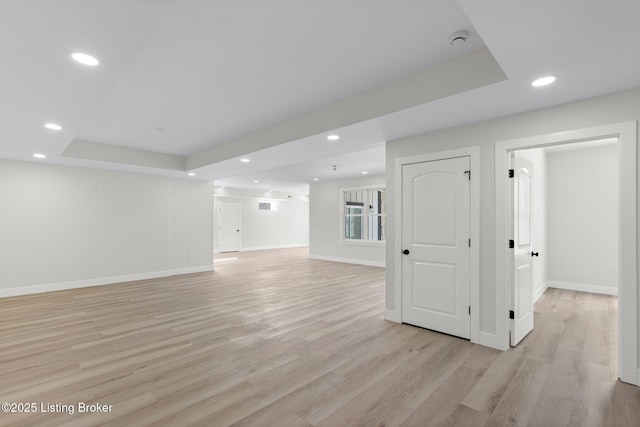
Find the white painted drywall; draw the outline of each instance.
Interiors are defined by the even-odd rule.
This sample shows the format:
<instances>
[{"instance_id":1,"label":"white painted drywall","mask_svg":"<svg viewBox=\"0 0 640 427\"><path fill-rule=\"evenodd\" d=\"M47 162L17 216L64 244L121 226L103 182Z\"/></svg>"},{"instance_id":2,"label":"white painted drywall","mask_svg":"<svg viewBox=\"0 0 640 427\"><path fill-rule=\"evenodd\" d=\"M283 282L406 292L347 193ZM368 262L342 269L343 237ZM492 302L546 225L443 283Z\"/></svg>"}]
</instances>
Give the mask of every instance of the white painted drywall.
<instances>
[{"instance_id":1,"label":"white painted drywall","mask_svg":"<svg viewBox=\"0 0 640 427\"><path fill-rule=\"evenodd\" d=\"M617 144L602 147L554 152L548 153L548 234L549 252L548 273L549 285L553 287L567 287L578 290L617 294L618 282L617 268L618 264L618 179L619 173Z\"/></svg>"},{"instance_id":2,"label":"white painted drywall","mask_svg":"<svg viewBox=\"0 0 640 427\"><path fill-rule=\"evenodd\" d=\"M110 171L5 160L0 160L0 295L10 295L120 281L137 277L153 277L190 271L202 271L212 268L212 185L206 182Z\"/></svg>"},{"instance_id":3,"label":"white painted drywall","mask_svg":"<svg viewBox=\"0 0 640 427\"><path fill-rule=\"evenodd\" d=\"M534 166L534 173L532 183L532 211L533 215L532 230L532 251L539 253L538 257L533 258L533 286L534 298L537 300L546 289L547 275L547 266L549 257L547 239L547 156L543 148L536 149L520 150L515 152L513 155L525 158L532 162Z\"/></svg>"},{"instance_id":4,"label":"white painted drywall","mask_svg":"<svg viewBox=\"0 0 640 427\"><path fill-rule=\"evenodd\" d=\"M500 141L615 123L640 120L640 88L622 92L491 120L430 133L418 135L388 142L386 146L387 208L387 242L395 242L395 205L397 196L395 192L395 160L399 158L448 150L461 147L480 146L481 173L474 175L480 179L481 224L480 295L480 332L489 336L496 335L496 263L494 177L495 144ZM395 282L396 268L394 264L396 247L392 244L387 244L386 255L386 307L389 312L400 314L399 301L394 300L396 287L402 285Z\"/></svg>"},{"instance_id":5,"label":"white painted drywall","mask_svg":"<svg viewBox=\"0 0 640 427\"><path fill-rule=\"evenodd\" d=\"M385 186L385 176L368 176L359 178L311 183L310 190L310 258L377 266L385 266L385 245L381 243L366 243L340 242L341 222L340 190L351 188L374 187Z\"/></svg>"},{"instance_id":6,"label":"white painted drywall","mask_svg":"<svg viewBox=\"0 0 640 427\"><path fill-rule=\"evenodd\" d=\"M232 203L239 204L241 208L240 233L240 251L308 246L309 242L309 203L306 195L293 195L286 193L272 192L274 193L237 189L226 189L216 188L214 194L215 227L217 231L218 203ZM275 211L261 211L257 209L260 201L273 203L277 206ZM218 249L217 233L214 234L214 248Z\"/></svg>"}]
</instances>

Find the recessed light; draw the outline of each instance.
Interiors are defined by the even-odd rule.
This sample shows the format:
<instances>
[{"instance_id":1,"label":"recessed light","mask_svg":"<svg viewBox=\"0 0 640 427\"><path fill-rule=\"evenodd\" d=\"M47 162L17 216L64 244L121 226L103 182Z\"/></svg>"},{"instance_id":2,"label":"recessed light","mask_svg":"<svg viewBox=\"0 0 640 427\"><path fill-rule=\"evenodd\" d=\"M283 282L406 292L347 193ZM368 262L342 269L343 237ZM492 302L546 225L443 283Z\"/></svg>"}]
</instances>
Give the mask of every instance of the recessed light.
<instances>
[{"instance_id":1,"label":"recessed light","mask_svg":"<svg viewBox=\"0 0 640 427\"><path fill-rule=\"evenodd\" d=\"M319 181L319 178L313 178L313 181Z\"/></svg>"},{"instance_id":2,"label":"recessed light","mask_svg":"<svg viewBox=\"0 0 640 427\"><path fill-rule=\"evenodd\" d=\"M261 181L257 180L252 181L255 183L259 183Z\"/></svg>"},{"instance_id":3,"label":"recessed light","mask_svg":"<svg viewBox=\"0 0 640 427\"><path fill-rule=\"evenodd\" d=\"M539 87L548 85L554 82L557 78L556 76L547 76L536 79L530 84L534 87Z\"/></svg>"},{"instance_id":4,"label":"recessed light","mask_svg":"<svg viewBox=\"0 0 640 427\"><path fill-rule=\"evenodd\" d=\"M91 66L97 66L100 62L94 57L85 53L77 52L75 52L71 54L71 56L75 61L84 65Z\"/></svg>"},{"instance_id":5,"label":"recessed light","mask_svg":"<svg viewBox=\"0 0 640 427\"><path fill-rule=\"evenodd\" d=\"M192 172L189 172L188 175L191 176L196 176L196 173Z\"/></svg>"},{"instance_id":6,"label":"recessed light","mask_svg":"<svg viewBox=\"0 0 640 427\"><path fill-rule=\"evenodd\" d=\"M45 123L44 126L46 129L57 131L62 130L62 128L60 125L53 123Z\"/></svg>"},{"instance_id":7,"label":"recessed light","mask_svg":"<svg viewBox=\"0 0 640 427\"><path fill-rule=\"evenodd\" d=\"M243 158L239 160L242 161L240 162L247 163L251 161L251 160L247 158Z\"/></svg>"},{"instance_id":8,"label":"recessed light","mask_svg":"<svg viewBox=\"0 0 640 427\"><path fill-rule=\"evenodd\" d=\"M368 172L366 171L362 171L363 176L364 175L368 174Z\"/></svg>"},{"instance_id":9,"label":"recessed light","mask_svg":"<svg viewBox=\"0 0 640 427\"><path fill-rule=\"evenodd\" d=\"M339 135L333 134L328 136L327 135L327 139L331 141L335 141L340 139Z\"/></svg>"},{"instance_id":10,"label":"recessed light","mask_svg":"<svg viewBox=\"0 0 640 427\"><path fill-rule=\"evenodd\" d=\"M35 153L34 155L33 153L33 157L38 159L42 159L46 158L46 155L44 154L39 153Z\"/></svg>"}]
</instances>

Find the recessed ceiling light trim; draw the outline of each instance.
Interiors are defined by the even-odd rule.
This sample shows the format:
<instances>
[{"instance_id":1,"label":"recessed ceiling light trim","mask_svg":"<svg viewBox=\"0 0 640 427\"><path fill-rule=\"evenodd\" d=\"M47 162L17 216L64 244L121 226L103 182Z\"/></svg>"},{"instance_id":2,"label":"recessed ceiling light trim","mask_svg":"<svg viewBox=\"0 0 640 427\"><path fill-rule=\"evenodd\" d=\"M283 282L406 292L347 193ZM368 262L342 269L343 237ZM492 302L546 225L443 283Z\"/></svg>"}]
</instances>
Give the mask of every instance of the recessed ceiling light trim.
<instances>
[{"instance_id":1,"label":"recessed ceiling light trim","mask_svg":"<svg viewBox=\"0 0 640 427\"><path fill-rule=\"evenodd\" d=\"M364 175L367 175L369 173L366 171L362 171L363 176Z\"/></svg>"},{"instance_id":2,"label":"recessed ceiling light trim","mask_svg":"<svg viewBox=\"0 0 640 427\"><path fill-rule=\"evenodd\" d=\"M546 86L556 81L557 77L552 75L548 75L550 76L545 76L537 79L531 82L532 87L541 87Z\"/></svg>"},{"instance_id":3,"label":"recessed ceiling light trim","mask_svg":"<svg viewBox=\"0 0 640 427\"><path fill-rule=\"evenodd\" d=\"M327 136L327 139L331 141L336 141L340 139L340 136L336 134L332 134Z\"/></svg>"},{"instance_id":4,"label":"recessed ceiling light trim","mask_svg":"<svg viewBox=\"0 0 640 427\"><path fill-rule=\"evenodd\" d=\"M196 173L192 172L189 172L188 175L191 176L196 176Z\"/></svg>"},{"instance_id":5,"label":"recessed ceiling light trim","mask_svg":"<svg viewBox=\"0 0 640 427\"><path fill-rule=\"evenodd\" d=\"M241 157L240 162L245 163L249 163L251 160L248 158L242 158Z\"/></svg>"},{"instance_id":6,"label":"recessed ceiling light trim","mask_svg":"<svg viewBox=\"0 0 640 427\"><path fill-rule=\"evenodd\" d=\"M98 59L88 54L80 52L75 52L71 54L72 59L81 64L89 66L95 66L99 65L99 63Z\"/></svg>"},{"instance_id":7,"label":"recessed ceiling light trim","mask_svg":"<svg viewBox=\"0 0 640 427\"><path fill-rule=\"evenodd\" d=\"M42 159L46 158L46 155L41 153L35 153L34 152L33 157L38 159Z\"/></svg>"}]
</instances>

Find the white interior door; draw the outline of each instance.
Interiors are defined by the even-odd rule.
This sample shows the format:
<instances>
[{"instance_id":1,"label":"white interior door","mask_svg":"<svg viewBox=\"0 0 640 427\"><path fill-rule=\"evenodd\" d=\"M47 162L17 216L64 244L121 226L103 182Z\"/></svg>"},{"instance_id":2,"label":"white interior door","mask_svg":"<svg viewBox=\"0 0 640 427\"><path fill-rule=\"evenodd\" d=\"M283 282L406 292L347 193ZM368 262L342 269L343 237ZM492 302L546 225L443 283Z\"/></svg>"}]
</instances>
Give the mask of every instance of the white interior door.
<instances>
[{"instance_id":1,"label":"white interior door","mask_svg":"<svg viewBox=\"0 0 640 427\"><path fill-rule=\"evenodd\" d=\"M470 338L469 292L470 288L470 251L469 247L470 211L470 157L456 158L404 165L402 171L402 241L403 245L402 280L402 322L465 338Z\"/></svg>"},{"instance_id":2,"label":"white interior door","mask_svg":"<svg viewBox=\"0 0 640 427\"><path fill-rule=\"evenodd\" d=\"M513 165L514 175L512 180L513 208L513 234L514 238L513 263L513 281L512 304L513 318L511 328L511 346L517 345L534 327L533 274L533 257L532 226L533 222L532 197L533 165L530 161L516 155L513 159Z\"/></svg>"},{"instance_id":3,"label":"white interior door","mask_svg":"<svg viewBox=\"0 0 640 427\"><path fill-rule=\"evenodd\" d=\"M240 250L240 204L221 203L219 206L218 225L218 250L221 252L231 252Z\"/></svg>"}]
</instances>

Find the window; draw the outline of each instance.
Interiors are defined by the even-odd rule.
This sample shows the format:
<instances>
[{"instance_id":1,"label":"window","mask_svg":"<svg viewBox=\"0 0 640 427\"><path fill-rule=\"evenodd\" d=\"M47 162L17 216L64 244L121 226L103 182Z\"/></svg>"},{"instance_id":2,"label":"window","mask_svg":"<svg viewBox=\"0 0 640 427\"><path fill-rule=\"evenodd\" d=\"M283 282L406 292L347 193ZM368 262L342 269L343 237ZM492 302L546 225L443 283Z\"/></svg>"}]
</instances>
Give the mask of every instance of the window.
<instances>
[{"instance_id":1,"label":"window","mask_svg":"<svg viewBox=\"0 0 640 427\"><path fill-rule=\"evenodd\" d=\"M343 228L341 232L342 241L381 242L385 241L385 228L386 192L384 188L372 188L370 189L352 189L342 190L341 194L342 204Z\"/></svg>"}]
</instances>

